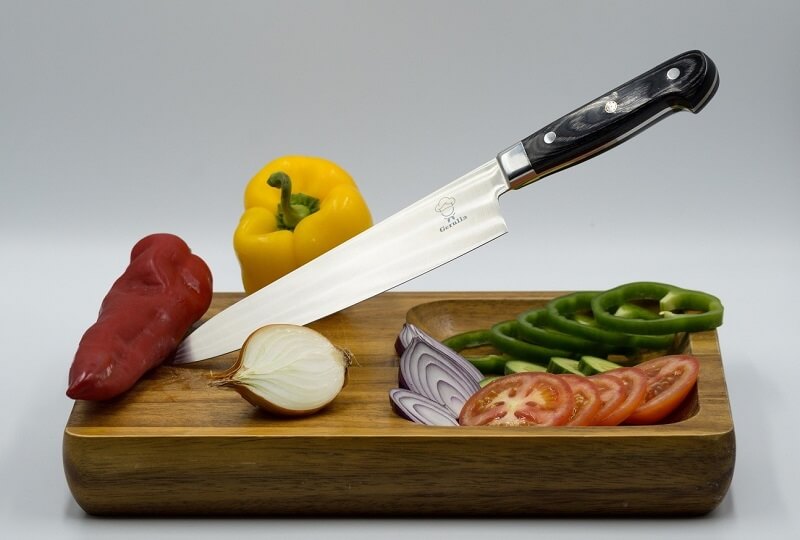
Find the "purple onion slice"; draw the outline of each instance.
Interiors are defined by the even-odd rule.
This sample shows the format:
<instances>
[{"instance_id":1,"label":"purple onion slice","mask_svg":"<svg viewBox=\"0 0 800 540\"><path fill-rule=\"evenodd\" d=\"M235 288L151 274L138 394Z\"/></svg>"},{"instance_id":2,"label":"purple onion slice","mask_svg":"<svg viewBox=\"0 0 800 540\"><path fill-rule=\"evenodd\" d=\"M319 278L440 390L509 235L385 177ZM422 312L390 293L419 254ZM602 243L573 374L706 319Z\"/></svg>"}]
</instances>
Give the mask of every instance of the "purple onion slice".
<instances>
[{"instance_id":1,"label":"purple onion slice","mask_svg":"<svg viewBox=\"0 0 800 540\"><path fill-rule=\"evenodd\" d=\"M422 339L414 338L400 357L399 377L401 386L410 390L446 407L457 417L468 398L480 389L479 383L454 365L450 356L440 348Z\"/></svg>"},{"instance_id":2,"label":"purple onion slice","mask_svg":"<svg viewBox=\"0 0 800 540\"><path fill-rule=\"evenodd\" d=\"M475 366L454 350L440 342L411 323L405 323L402 328L395 342L395 348L400 356L415 338L424 341L434 348L440 351L441 355L447 357L452 364L466 375L478 382L482 380L484 376Z\"/></svg>"},{"instance_id":3,"label":"purple onion slice","mask_svg":"<svg viewBox=\"0 0 800 540\"><path fill-rule=\"evenodd\" d=\"M402 354L413 338L420 336L421 331L414 325L410 323L404 323L394 343L395 350L398 356Z\"/></svg>"},{"instance_id":4,"label":"purple onion slice","mask_svg":"<svg viewBox=\"0 0 800 540\"><path fill-rule=\"evenodd\" d=\"M443 406L410 390L397 388L390 390L389 395L393 410L399 415L416 423L433 426L458 426L457 418L453 415L451 411Z\"/></svg>"}]
</instances>

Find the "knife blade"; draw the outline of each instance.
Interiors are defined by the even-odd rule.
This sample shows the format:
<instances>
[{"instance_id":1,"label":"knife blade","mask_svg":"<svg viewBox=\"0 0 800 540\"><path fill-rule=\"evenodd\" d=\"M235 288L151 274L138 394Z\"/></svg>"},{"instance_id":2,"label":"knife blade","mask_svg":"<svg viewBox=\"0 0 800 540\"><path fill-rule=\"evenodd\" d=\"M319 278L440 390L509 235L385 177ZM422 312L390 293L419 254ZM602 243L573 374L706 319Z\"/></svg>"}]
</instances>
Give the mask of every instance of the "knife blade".
<instances>
[{"instance_id":1,"label":"knife blade","mask_svg":"<svg viewBox=\"0 0 800 540\"><path fill-rule=\"evenodd\" d=\"M304 325L388 290L446 263L506 233L507 228L500 210L499 197L510 190L516 190L553 173L581 162L615 146L672 113L683 109L698 113L716 92L719 82L716 66L705 53L693 49L666 61L569 113L502 151L489 161L281 278L230 306L201 325L181 342L173 358L175 364L192 363L238 350L250 334L261 326L276 323Z\"/></svg>"}]
</instances>

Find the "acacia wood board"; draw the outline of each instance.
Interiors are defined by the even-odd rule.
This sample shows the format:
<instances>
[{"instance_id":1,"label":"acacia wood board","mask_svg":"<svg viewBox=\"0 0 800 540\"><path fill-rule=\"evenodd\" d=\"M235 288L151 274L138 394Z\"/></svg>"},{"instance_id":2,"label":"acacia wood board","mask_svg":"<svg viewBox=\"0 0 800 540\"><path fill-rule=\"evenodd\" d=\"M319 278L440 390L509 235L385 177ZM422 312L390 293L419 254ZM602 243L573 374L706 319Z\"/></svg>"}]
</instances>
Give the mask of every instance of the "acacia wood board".
<instances>
[{"instance_id":1,"label":"acacia wood board","mask_svg":"<svg viewBox=\"0 0 800 540\"><path fill-rule=\"evenodd\" d=\"M129 393L108 402L76 401L63 434L63 457L66 480L75 499L87 513L101 515L255 515L578 516L694 515L707 513L717 507L727 493L735 466L735 437L717 335L715 331L692 334L686 347L701 363L698 385L677 416L657 426L573 427L433 427L414 424L397 416L391 409L387 392L397 386L398 362L393 343L404 321L414 322L437 337L483 327L544 304L562 292L387 292L308 325L356 355L347 386L331 405L310 417L289 419L271 416L253 407L232 390L209 386L211 374L228 368L236 359L236 353L184 366L163 365L149 372ZM238 293L217 293L203 321L243 296Z\"/></svg>"}]
</instances>

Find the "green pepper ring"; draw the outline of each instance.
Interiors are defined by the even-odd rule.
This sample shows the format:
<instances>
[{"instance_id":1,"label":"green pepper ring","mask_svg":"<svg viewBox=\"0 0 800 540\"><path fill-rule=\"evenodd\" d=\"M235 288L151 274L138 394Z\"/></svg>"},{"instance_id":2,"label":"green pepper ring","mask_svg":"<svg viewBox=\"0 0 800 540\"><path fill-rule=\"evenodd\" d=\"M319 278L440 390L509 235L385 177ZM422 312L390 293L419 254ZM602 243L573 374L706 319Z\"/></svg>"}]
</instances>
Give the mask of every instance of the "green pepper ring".
<instances>
[{"instance_id":1,"label":"green pepper ring","mask_svg":"<svg viewBox=\"0 0 800 540\"><path fill-rule=\"evenodd\" d=\"M603 356L617 352L624 354L630 350L623 347L611 345L564 332L547 326L548 316L546 308L536 308L520 314L517 318L517 331L519 336L523 341L555 349L562 349L586 355Z\"/></svg>"},{"instance_id":2,"label":"green pepper ring","mask_svg":"<svg viewBox=\"0 0 800 540\"><path fill-rule=\"evenodd\" d=\"M634 334L660 335L711 330L722 324L724 307L717 297L703 292L684 289L663 283L649 282L636 282L617 287L599 294L591 300L591 306L595 319L599 326L612 330ZM654 319L632 318L628 315L612 314L610 310L616 310L619 306L638 300L659 301L659 317ZM683 310L701 311L699 313L674 313Z\"/></svg>"},{"instance_id":3,"label":"green pepper ring","mask_svg":"<svg viewBox=\"0 0 800 540\"><path fill-rule=\"evenodd\" d=\"M467 360L482 373L485 375L503 375L504 373L506 362L516 359L506 355L492 354L481 356L463 356Z\"/></svg>"},{"instance_id":4,"label":"green pepper ring","mask_svg":"<svg viewBox=\"0 0 800 540\"><path fill-rule=\"evenodd\" d=\"M546 307L550 324L560 331L595 341L623 347L630 347L654 350L663 350L668 349L674 344L675 335L637 335L581 323L571 318L577 312L590 309L594 298L601 293L594 291L582 291L558 297L550 301Z\"/></svg>"},{"instance_id":5,"label":"green pepper ring","mask_svg":"<svg viewBox=\"0 0 800 540\"><path fill-rule=\"evenodd\" d=\"M491 341L489 337L489 330L485 329L476 330L468 331L453 335L443 340L442 343L457 352L467 349L475 348L483 346L490 345Z\"/></svg>"},{"instance_id":6,"label":"green pepper ring","mask_svg":"<svg viewBox=\"0 0 800 540\"><path fill-rule=\"evenodd\" d=\"M486 329L479 329L456 334L442 341L442 343L451 348L460 354L484 375L503 375L506 363L510 360L519 360L509 355L492 353L481 355L474 355L462 354L464 350L477 348L492 345L490 338L490 330Z\"/></svg>"},{"instance_id":7,"label":"green pepper ring","mask_svg":"<svg viewBox=\"0 0 800 540\"><path fill-rule=\"evenodd\" d=\"M567 351L545 347L529 343L517 338L515 332L517 325L517 320L508 320L494 325L490 330L490 337L495 348L514 357L538 363L547 363L551 357L556 356L567 357L572 358L577 356L575 353Z\"/></svg>"}]
</instances>

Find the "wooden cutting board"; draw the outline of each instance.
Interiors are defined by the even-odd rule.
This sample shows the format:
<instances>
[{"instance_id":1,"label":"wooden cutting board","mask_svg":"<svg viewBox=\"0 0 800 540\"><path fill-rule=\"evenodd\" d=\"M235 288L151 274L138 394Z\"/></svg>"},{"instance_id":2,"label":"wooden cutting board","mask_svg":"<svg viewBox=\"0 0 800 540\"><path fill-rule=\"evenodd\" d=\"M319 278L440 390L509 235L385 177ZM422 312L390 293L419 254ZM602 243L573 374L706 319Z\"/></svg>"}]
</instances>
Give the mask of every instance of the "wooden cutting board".
<instances>
[{"instance_id":1,"label":"wooden cutting board","mask_svg":"<svg viewBox=\"0 0 800 540\"><path fill-rule=\"evenodd\" d=\"M393 342L406 319L442 338L447 334L483 327L543 304L560 293L510 292L464 293L385 293L309 325L356 355L348 385L330 406L314 416L296 419L275 418L254 408L232 390L208 386L211 373L230 367L236 353L182 367L164 365L152 371L127 394L107 403L76 402L64 432L63 455L66 480L78 504L89 514L162 515L486 515L687 515L708 513L720 503L729 489L735 460L735 437L716 332L693 334L687 350L700 358L701 368L697 389L675 419L658 426L516 428L512 427L433 427L414 424L396 416L389 404L388 391L397 385L397 360ZM206 319L242 296L234 293L216 294Z\"/></svg>"}]
</instances>

